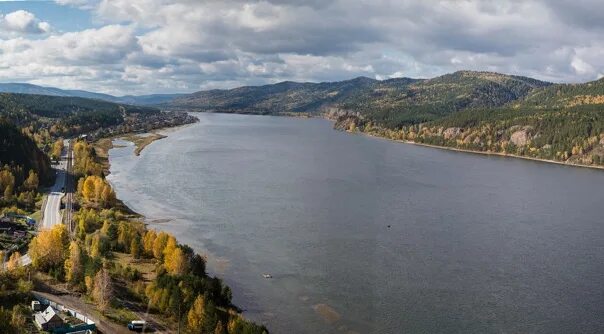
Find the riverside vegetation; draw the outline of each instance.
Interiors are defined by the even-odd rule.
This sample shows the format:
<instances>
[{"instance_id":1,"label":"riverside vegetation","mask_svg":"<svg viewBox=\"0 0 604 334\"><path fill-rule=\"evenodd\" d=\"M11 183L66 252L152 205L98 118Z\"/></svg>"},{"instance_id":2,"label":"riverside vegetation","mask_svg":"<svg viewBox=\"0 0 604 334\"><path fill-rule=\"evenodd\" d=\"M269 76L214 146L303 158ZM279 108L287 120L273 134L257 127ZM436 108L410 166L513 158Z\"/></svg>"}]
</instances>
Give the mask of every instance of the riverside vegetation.
<instances>
[{"instance_id":1,"label":"riverside vegetation","mask_svg":"<svg viewBox=\"0 0 604 334\"><path fill-rule=\"evenodd\" d=\"M170 234L147 229L137 217L122 210L111 187L104 179L104 172L92 146L82 141L74 143L74 172L79 180L76 198L80 208L75 216L75 238L70 239L64 225L55 226L52 230L43 231L32 241L29 252L35 268L48 273L56 279L67 283L74 289L83 293L95 302L99 310L109 318L124 323L137 318L124 305L136 305L135 309L149 309L163 320L168 327L173 327L175 323L193 333L268 333L265 328L245 320L231 302L233 292L219 279L208 275L205 270L205 259L187 246L181 244Z\"/></svg>"},{"instance_id":2,"label":"riverside vegetation","mask_svg":"<svg viewBox=\"0 0 604 334\"><path fill-rule=\"evenodd\" d=\"M380 81L362 77L341 82L311 83L282 82L277 84L253 87L244 87L228 90L212 90L181 96L163 104L167 107L199 111L262 114L314 115L333 119L337 129L368 134L392 139L480 152L506 154L590 166L604 166L604 79L582 84L554 84L525 77L486 72L461 71L431 79L398 78Z\"/></svg>"},{"instance_id":3,"label":"riverside vegetation","mask_svg":"<svg viewBox=\"0 0 604 334\"><path fill-rule=\"evenodd\" d=\"M135 312L148 310L153 321L168 329L177 327L189 333L269 333L266 328L244 319L236 306L232 305L232 291L218 278L209 276L205 269L205 259L187 246L181 244L170 234L147 229L137 216L120 203L109 183L105 180L106 168L94 147L85 141L77 141L74 145L74 171L77 186L74 221L76 226L72 232L64 225L56 225L52 229L40 231L32 240L27 250L32 260L32 267L19 267L20 252L12 250L5 268L0 269L0 333L28 333L33 330L26 305L35 286L64 286L81 295L85 301L92 302L103 317L123 325L139 317ZM52 184L54 177L49 161L59 158L63 149L62 137L114 127L126 132L136 125L158 127L167 125L146 114L156 115L160 111L152 108L133 107L83 99L71 99L71 106L64 104L69 100L58 97L32 96L17 94L0 94L0 209L4 212L30 214L40 209L43 186ZM187 117L170 124L192 121Z\"/></svg>"}]
</instances>

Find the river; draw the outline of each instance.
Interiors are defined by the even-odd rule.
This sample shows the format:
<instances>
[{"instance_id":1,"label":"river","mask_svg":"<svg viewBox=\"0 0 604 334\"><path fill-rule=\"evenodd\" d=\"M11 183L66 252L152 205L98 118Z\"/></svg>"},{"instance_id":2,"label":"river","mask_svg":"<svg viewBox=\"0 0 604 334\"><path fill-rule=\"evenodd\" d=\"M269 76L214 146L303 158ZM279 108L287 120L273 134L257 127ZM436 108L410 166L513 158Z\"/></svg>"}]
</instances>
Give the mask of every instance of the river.
<instances>
[{"instance_id":1,"label":"river","mask_svg":"<svg viewBox=\"0 0 604 334\"><path fill-rule=\"evenodd\" d=\"M151 227L172 232L180 241L207 255L209 272L221 276L233 288L235 304L245 309L245 316L264 323L275 333L603 333L604 325L604 172L510 158L485 156L434 149L334 131L328 120L220 114L198 114L199 123L168 132L168 138L153 142L136 158L131 145L110 150L111 175L118 197L136 211L146 216ZM274 278L264 279L263 273L270 273Z\"/></svg>"}]
</instances>

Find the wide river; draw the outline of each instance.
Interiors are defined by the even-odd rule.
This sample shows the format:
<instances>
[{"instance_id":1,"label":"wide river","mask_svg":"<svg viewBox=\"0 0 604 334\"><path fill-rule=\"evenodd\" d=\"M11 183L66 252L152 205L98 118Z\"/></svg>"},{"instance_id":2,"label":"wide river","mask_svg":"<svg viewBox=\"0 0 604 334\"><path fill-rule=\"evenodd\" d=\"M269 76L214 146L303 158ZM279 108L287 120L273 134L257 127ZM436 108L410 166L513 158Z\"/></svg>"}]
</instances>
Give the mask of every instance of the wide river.
<instances>
[{"instance_id":1,"label":"wide river","mask_svg":"<svg viewBox=\"0 0 604 334\"><path fill-rule=\"evenodd\" d=\"M265 323L273 333L604 333L604 171L569 167L510 158L484 156L422 147L335 131L326 120L218 114L197 114L201 122L168 132L169 137L151 144L136 158L132 146L110 150L111 174L109 178L126 204L146 216L152 227L174 233L179 240L208 255L210 273L223 277L234 290L234 302L245 310L246 317ZM263 279L263 273L271 273L273 279Z\"/></svg>"}]
</instances>

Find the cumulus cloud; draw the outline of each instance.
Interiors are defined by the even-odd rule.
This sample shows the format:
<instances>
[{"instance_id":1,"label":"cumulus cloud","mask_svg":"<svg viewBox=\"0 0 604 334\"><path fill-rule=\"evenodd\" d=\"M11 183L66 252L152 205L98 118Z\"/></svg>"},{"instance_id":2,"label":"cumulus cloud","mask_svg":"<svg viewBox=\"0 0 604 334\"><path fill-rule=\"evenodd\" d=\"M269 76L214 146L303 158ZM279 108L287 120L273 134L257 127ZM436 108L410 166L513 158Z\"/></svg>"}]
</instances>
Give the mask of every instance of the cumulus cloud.
<instances>
[{"instance_id":1,"label":"cumulus cloud","mask_svg":"<svg viewBox=\"0 0 604 334\"><path fill-rule=\"evenodd\" d=\"M50 32L50 23L41 21L35 17L35 15L30 12L23 10L18 10L2 16L0 13L0 30L2 30L13 33L36 34L40 34Z\"/></svg>"},{"instance_id":2,"label":"cumulus cloud","mask_svg":"<svg viewBox=\"0 0 604 334\"><path fill-rule=\"evenodd\" d=\"M200 89L266 83L282 80L318 81L340 80L361 75L379 78L404 76L429 77L461 69L487 70L526 75L552 81L586 81L596 79L604 73L604 41L601 37L604 27L604 4L599 0L444 0L440 1L342 0L271 0L257 1L227 0L56 0L57 4L73 6L91 11L100 28L68 33L52 33L41 39L14 38L0 41L0 75L59 84L114 93L141 93L167 91L190 91ZM30 25L13 25L23 30L50 31L33 18Z\"/></svg>"}]
</instances>

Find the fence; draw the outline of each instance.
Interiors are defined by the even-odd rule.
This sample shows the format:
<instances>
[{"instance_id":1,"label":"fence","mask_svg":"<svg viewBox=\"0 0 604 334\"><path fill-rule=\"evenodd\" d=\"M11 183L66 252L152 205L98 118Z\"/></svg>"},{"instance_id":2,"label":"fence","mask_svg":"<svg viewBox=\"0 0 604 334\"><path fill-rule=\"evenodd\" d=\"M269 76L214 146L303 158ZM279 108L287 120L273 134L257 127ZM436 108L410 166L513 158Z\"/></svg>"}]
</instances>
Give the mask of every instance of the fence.
<instances>
[{"instance_id":1,"label":"fence","mask_svg":"<svg viewBox=\"0 0 604 334\"><path fill-rule=\"evenodd\" d=\"M66 312L71 316L83 322L83 324L73 326L57 328L52 331L54 334L77 333L75 334L82 333L82 334L93 333L96 329L96 325L94 321L83 314L78 312L75 310L68 308L63 305L47 299L35 293L32 293L36 299L40 301L40 303L44 305L48 305L61 312Z\"/></svg>"}]
</instances>

